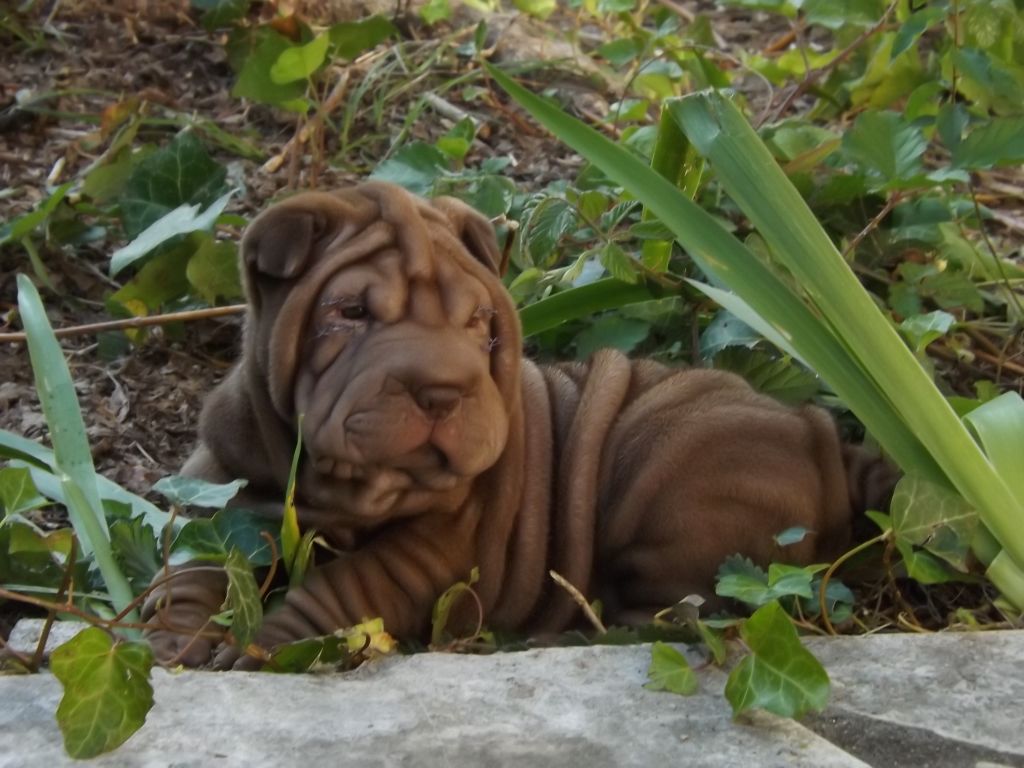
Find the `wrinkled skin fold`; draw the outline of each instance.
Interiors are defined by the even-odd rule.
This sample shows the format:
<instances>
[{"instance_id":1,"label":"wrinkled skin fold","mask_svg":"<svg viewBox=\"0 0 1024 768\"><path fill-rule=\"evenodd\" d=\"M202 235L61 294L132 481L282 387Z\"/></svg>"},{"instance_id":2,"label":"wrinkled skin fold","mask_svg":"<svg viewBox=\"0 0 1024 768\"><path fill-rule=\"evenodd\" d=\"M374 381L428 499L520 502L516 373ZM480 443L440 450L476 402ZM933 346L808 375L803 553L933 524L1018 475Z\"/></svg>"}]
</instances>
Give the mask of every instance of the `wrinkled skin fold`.
<instances>
[{"instance_id":1,"label":"wrinkled skin fold","mask_svg":"<svg viewBox=\"0 0 1024 768\"><path fill-rule=\"evenodd\" d=\"M269 613L256 642L261 648L326 633L378 615L396 637L422 637L434 603L443 591L479 567L477 590L488 627L529 633L559 631L579 622L578 607L547 575L554 568L591 599L602 599L608 623L639 623L691 592L713 597L714 574L724 557L739 552L764 565L772 559L804 564L833 558L847 545L854 513L884 497L893 482L890 468L841 443L831 417L815 407L789 408L755 392L739 377L720 371L674 369L604 349L587 362L541 367L522 359L517 313L499 278L505 268L489 221L456 200L425 201L389 184L369 183L331 194L305 193L272 207L253 222L243 238L241 259L250 309L241 361L207 401L200 424L200 443L182 473L216 482L245 477L250 483L235 504L279 518L300 416L304 449L296 492L301 526L316 528L339 552L312 568L302 586L288 590L283 607ZM220 646L224 631L207 620L225 602L225 574L186 566L153 592L144 609L158 659L194 665L252 667L256 662L232 646ZM803 541L779 549L771 536L796 525L812 531Z\"/></svg>"}]
</instances>

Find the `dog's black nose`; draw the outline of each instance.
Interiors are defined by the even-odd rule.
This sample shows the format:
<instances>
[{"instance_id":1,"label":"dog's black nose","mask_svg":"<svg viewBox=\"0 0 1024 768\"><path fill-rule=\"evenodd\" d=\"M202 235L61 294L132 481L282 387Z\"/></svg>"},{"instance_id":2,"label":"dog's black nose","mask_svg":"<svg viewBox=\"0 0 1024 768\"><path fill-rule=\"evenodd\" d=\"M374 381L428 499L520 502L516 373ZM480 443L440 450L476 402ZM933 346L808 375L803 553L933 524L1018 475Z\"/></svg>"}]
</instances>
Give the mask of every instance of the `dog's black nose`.
<instances>
[{"instance_id":1,"label":"dog's black nose","mask_svg":"<svg viewBox=\"0 0 1024 768\"><path fill-rule=\"evenodd\" d=\"M439 420L448 417L456 408L462 399L463 393L459 388L446 385L421 386L416 392L415 397L418 406L431 418Z\"/></svg>"}]
</instances>

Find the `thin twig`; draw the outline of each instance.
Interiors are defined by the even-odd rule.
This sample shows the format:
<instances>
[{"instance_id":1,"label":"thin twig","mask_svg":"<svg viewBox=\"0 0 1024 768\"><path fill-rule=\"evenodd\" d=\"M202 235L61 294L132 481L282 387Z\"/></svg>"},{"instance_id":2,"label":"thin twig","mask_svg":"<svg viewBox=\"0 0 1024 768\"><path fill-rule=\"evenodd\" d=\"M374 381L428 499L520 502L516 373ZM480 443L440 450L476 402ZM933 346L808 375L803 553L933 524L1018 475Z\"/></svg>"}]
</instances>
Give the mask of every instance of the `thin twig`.
<instances>
[{"instance_id":1,"label":"thin twig","mask_svg":"<svg viewBox=\"0 0 1024 768\"><path fill-rule=\"evenodd\" d=\"M884 219L893 209L903 197L899 191L890 196L881 210L851 241L843 252L843 259L847 261L866 236L876 229Z\"/></svg>"},{"instance_id":2,"label":"thin twig","mask_svg":"<svg viewBox=\"0 0 1024 768\"><path fill-rule=\"evenodd\" d=\"M899 0L893 0L883 14L879 21L859 35L856 39L840 52L827 64L817 69L809 70L805 75L802 81L795 86L787 97L773 113L772 122L777 121L793 103L823 76L827 75L847 59L868 39L874 35L886 25L890 17L899 4Z\"/></svg>"},{"instance_id":3,"label":"thin twig","mask_svg":"<svg viewBox=\"0 0 1024 768\"><path fill-rule=\"evenodd\" d=\"M580 607L586 617L600 634L607 634L607 629L603 623L593 610L584 596L579 590L560 574L553 570L549 570L549 574L556 583L567 591L572 598Z\"/></svg>"},{"instance_id":4,"label":"thin twig","mask_svg":"<svg viewBox=\"0 0 1024 768\"><path fill-rule=\"evenodd\" d=\"M172 323L243 314L247 307L244 303L219 307L215 307L156 315L100 322L55 329L54 333L59 338L98 333L107 331L164 325ZM11 332L9 333L0 333L0 343L24 343L28 336L23 332Z\"/></svg>"},{"instance_id":5,"label":"thin twig","mask_svg":"<svg viewBox=\"0 0 1024 768\"><path fill-rule=\"evenodd\" d=\"M62 582L57 594L57 600L61 601L67 596L67 603L71 602L70 596L73 592L73 573L77 560L76 536L71 536L66 568L62 578ZM56 611L48 611L37 644L32 660L32 669L37 671L42 663L48 638L56 615Z\"/></svg>"}]
</instances>

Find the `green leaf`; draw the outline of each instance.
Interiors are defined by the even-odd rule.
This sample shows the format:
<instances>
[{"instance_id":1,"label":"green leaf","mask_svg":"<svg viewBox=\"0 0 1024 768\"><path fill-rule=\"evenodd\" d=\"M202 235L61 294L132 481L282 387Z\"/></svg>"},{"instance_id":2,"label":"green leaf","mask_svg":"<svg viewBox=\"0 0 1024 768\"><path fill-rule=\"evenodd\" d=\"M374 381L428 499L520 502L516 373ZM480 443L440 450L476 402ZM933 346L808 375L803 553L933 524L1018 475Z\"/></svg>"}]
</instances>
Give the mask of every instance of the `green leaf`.
<instances>
[{"instance_id":1,"label":"green leaf","mask_svg":"<svg viewBox=\"0 0 1024 768\"><path fill-rule=\"evenodd\" d=\"M739 347L729 347L718 354L714 360L714 368L732 371L746 379L754 388L783 402L791 404L805 403L819 390L819 380L812 372L787 357L778 357L759 350L749 350Z\"/></svg>"},{"instance_id":2,"label":"green leaf","mask_svg":"<svg viewBox=\"0 0 1024 768\"><path fill-rule=\"evenodd\" d=\"M411 142L399 150L389 159L379 164L371 174L370 179L395 183L418 195L429 196L436 181L446 173L448 168L448 157L434 146L421 142Z\"/></svg>"},{"instance_id":3,"label":"green leaf","mask_svg":"<svg viewBox=\"0 0 1024 768\"><path fill-rule=\"evenodd\" d=\"M612 278L631 284L637 282L637 261L630 256L613 240L603 245L598 252L599 261Z\"/></svg>"},{"instance_id":4,"label":"green leaf","mask_svg":"<svg viewBox=\"0 0 1024 768\"><path fill-rule=\"evenodd\" d=\"M250 0L191 0L191 5L203 11L202 24L209 31L223 26L227 26L243 18L246 14L250 4Z\"/></svg>"},{"instance_id":5,"label":"green leaf","mask_svg":"<svg viewBox=\"0 0 1024 768\"><path fill-rule=\"evenodd\" d=\"M963 579L963 574L955 571L941 560L925 550L915 548L912 544L904 540L896 539L895 544L900 554L908 577L924 585L941 584Z\"/></svg>"},{"instance_id":6,"label":"green leaf","mask_svg":"<svg viewBox=\"0 0 1024 768\"><path fill-rule=\"evenodd\" d=\"M41 205L31 212L16 218L0 226L0 246L10 242L20 241L47 220L64 198L73 184L69 182L57 188Z\"/></svg>"},{"instance_id":7,"label":"green leaf","mask_svg":"<svg viewBox=\"0 0 1024 768\"><path fill-rule=\"evenodd\" d=\"M451 611L461 596L472 591L472 585L479 580L479 568L473 567L468 580L455 583L444 592L437 600L432 608L431 627L431 645L436 647L443 643Z\"/></svg>"},{"instance_id":8,"label":"green leaf","mask_svg":"<svg viewBox=\"0 0 1024 768\"><path fill-rule=\"evenodd\" d=\"M222 484L212 483L198 478L172 475L160 479L154 486L152 490L164 496L170 503L182 506L193 506L212 509L223 509L232 498L247 484L247 480L236 480Z\"/></svg>"},{"instance_id":9,"label":"green leaf","mask_svg":"<svg viewBox=\"0 0 1024 768\"><path fill-rule=\"evenodd\" d=\"M189 237L179 242L171 244L146 262L131 279L107 299L107 307L115 315L141 316L157 311L164 305L187 294L189 290L187 275L187 266L195 248Z\"/></svg>"},{"instance_id":10,"label":"green leaf","mask_svg":"<svg viewBox=\"0 0 1024 768\"><path fill-rule=\"evenodd\" d=\"M243 293L239 268L237 246L234 242L215 240L211 237L205 237L197 249L189 259L186 270L186 276L190 284L205 301L212 305L220 298L228 300L241 298Z\"/></svg>"},{"instance_id":11,"label":"green leaf","mask_svg":"<svg viewBox=\"0 0 1024 768\"><path fill-rule=\"evenodd\" d=\"M236 549L244 555L253 566L268 566L272 561L273 551L263 534L269 534L275 538L278 533L277 521L261 519L246 509L227 507L214 514L212 518L193 519L182 527L172 545L172 564L178 564L194 559L223 562L232 550Z\"/></svg>"},{"instance_id":12,"label":"green leaf","mask_svg":"<svg viewBox=\"0 0 1024 768\"><path fill-rule=\"evenodd\" d=\"M306 80L324 63L330 38L325 33L319 35L307 44L290 46L281 52L270 69L270 79L274 84L283 85L299 80Z\"/></svg>"},{"instance_id":13,"label":"green leaf","mask_svg":"<svg viewBox=\"0 0 1024 768\"><path fill-rule=\"evenodd\" d=\"M56 714L68 755L77 759L91 758L118 747L142 726L153 703L153 693L150 679L153 657L150 647L144 643L115 641L103 630L91 626L53 651L50 669L65 689Z\"/></svg>"},{"instance_id":14,"label":"green leaf","mask_svg":"<svg viewBox=\"0 0 1024 768\"><path fill-rule=\"evenodd\" d=\"M111 546L115 557L134 587L140 591L148 586L162 566L161 548L157 541L153 528L147 524L141 516L136 518L115 520L110 524Z\"/></svg>"},{"instance_id":15,"label":"green leaf","mask_svg":"<svg viewBox=\"0 0 1024 768\"><path fill-rule=\"evenodd\" d=\"M914 545L921 546L945 560L961 571L966 571L968 551L979 522L978 514L960 495L911 473L903 477L896 486L890 506L893 529L897 539Z\"/></svg>"},{"instance_id":16,"label":"green leaf","mask_svg":"<svg viewBox=\"0 0 1024 768\"><path fill-rule=\"evenodd\" d=\"M527 261L520 263L543 266L549 266L557 255L557 247L562 237L576 229L578 225L578 215L576 209L562 198L553 196L544 198L530 209L522 225L517 242L519 252L527 257Z\"/></svg>"},{"instance_id":17,"label":"green leaf","mask_svg":"<svg viewBox=\"0 0 1024 768\"><path fill-rule=\"evenodd\" d=\"M275 65L281 54L292 47L292 42L266 25L257 29L249 40L251 48L245 56L236 82L232 90L232 97L243 98L296 112L305 113L309 105L303 97L306 91L307 84L303 79L283 84L276 83L270 76L271 68Z\"/></svg>"},{"instance_id":18,"label":"green leaf","mask_svg":"<svg viewBox=\"0 0 1024 768\"><path fill-rule=\"evenodd\" d=\"M225 561L224 565L228 578L227 598L225 607L232 611L231 631L240 647L244 648L252 643L263 622L263 610L258 585L253 574L252 567L242 552L237 549L232 549Z\"/></svg>"},{"instance_id":19,"label":"green leaf","mask_svg":"<svg viewBox=\"0 0 1024 768\"><path fill-rule=\"evenodd\" d=\"M452 12L449 0L429 0L419 8L419 14L426 24L431 25L443 20L451 18Z\"/></svg>"},{"instance_id":20,"label":"green leaf","mask_svg":"<svg viewBox=\"0 0 1024 768\"><path fill-rule=\"evenodd\" d=\"M977 127L954 149L952 161L954 166L975 170L1024 163L1024 117L996 118Z\"/></svg>"},{"instance_id":21,"label":"green leaf","mask_svg":"<svg viewBox=\"0 0 1024 768\"><path fill-rule=\"evenodd\" d=\"M173 210L185 205L211 206L224 194L225 168L211 159L192 131L186 130L178 134L168 146L149 155L138 164L127 181L120 200L121 217L127 236L134 238Z\"/></svg>"},{"instance_id":22,"label":"green leaf","mask_svg":"<svg viewBox=\"0 0 1024 768\"><path fill-rule=\"evenodd\" d=\"M801 526L797 526L788 528L777 534L773 538L778 546L783 547L798 543L804 540L810 531L806 528Z\"/></svg>"},{"instance_id":23,"label":"green leaf","mask_svg":"<svg viewBox=\"0 0 1024 768\"><path fill-rule=\"evenodd\" d=\"M844 137L842 143L843 152L847 159L857 164L886 183L895 181L911 179L922 171L922 158L928 143L919 129L911 125L895 112L883 111L866 111L859 116Z\"/></svg>"},{"instance_id":24,"label":"green leaf","mask_svg":"<svg viewBox=\"0 0 1024 768\"><path fill-rule=\"evenodd\" d=\"M740 635L751 651L730 673L725 689L725 696L732 706L734 717L750 709L763 709L781 716L797 718L809 711L820 711L826 706L830 687L828 675L814 656L803 647L791 622L777 602L772 602L757 610L740 628Z\"/></svg>"},{"instance_id":25,"label":"green leaf","mask_svg":"<svg viewBox=\"0 0 1024 768\"><path fill-rule=\"evenodd\" d=\"M890 61L894 60L912 46L928 28L941 21L945 15L945 9L938 7L925 7L914 13L901 25L895 36L890 53Z\"/></svg>"},{"instance_id":26,"label":"green leaf","mask_svg":"<svg viewBox=\"0 0 1024 768\"><path fill-rule=\"evenodd\" d=\"M900 328L916 352L922 352L932 342L946 335L956 322L955 316L941 310L925 314L915 315L905 320L900 324Z\"/></svg>"},{"instance_id":27,"label":"green leaf","mask_svg":"<svg viewBox=\"0 0 1024 768\"><path fill-rule=\"evenodd\" d=\"M355 22L345 22L333 25L328 31L328 36L338 55L350 61L389 38L399 35L397 28L387 19L381 16L374 16Z\"/></svg>"},{"instance_id":28,"label":"green leaf","mask_svg":"<svg viewBox=\"0 0 1024 768\"><path fill-rule=\"evenodd\" d=\"M575 338L576 356L580 360L589 358L596 350L604 348L615 348L627 354L647 338L650 332L650 323L617 315L607 315L598 318L587 328L579 333Z\"/></svg>"},{"instance_id":29,"label":"green leaf","mask_svg":"<svg viewBox=\"0 0 1024 768\"><path fill-rule=\"evenodd\" d=\"M513 0L513 5L519 10L531 16L541 19L546 19L556 10L557 6L556 0Z\"/></svg>"},{"instance_id":30,"label":"green leaf","mask_svg":"<svg viewBox=\"0 0 1024 768\"><path fill-rule=\"evenodd\" d=\"M231 191L215 201L200 214L200 205L182 205L170 211L148 227L130 243L114 252L111 257L110 272L112 277L148 254L158 246L175 237L195 231L210 231L235 192Z\"/></svg>"},{"instance_id":31,"label":"green leaf","mask_svg":"<svg viewBox=\"0 0 1024 768\"><path fill-rule=\"evenodd\" d=\"M682 695L692 695L698 691L698 682L697 677L684 655L680 651L664 642L658 641L651 646L651 660L648 670L648 681L644 686L647 690L658 691L666 691Z\"/></svg>"},{"instance_id":32,"label":"green leaf","mask_svg":"<svg viewBox=\"0 0 1024 768\"><path fill-rule=\"evenodd\" d=\"M0 501L5 517L26 512L47 505L48 501L40 494L33 480L29 469L22 467L6 467L0 470Z\"/></svg>"},{"instance_id":33,"label":"green leaf","mask_svg":"<svg viewBox=\"0 0 1024 768\"><path fill-rule=\"evenodd\" d=\"M296 430L297 436L290 467L286 490L280 535L281 539L283 560L293 586L301 582L301 578L295 575L294 565L298 565L298 570L304 572L305 568L305 562L297 562L297 556L299 552L300 534L297 509L295 503L295 496L298 467L302 451L302 423L304 415L300 413Z\"/></svg>"},{"instance_id":34,"label":"green leaf","mask_svg":"<svg viewBox=\"0 0 1024 768\"><path fill-rule=\"evenodd\" d=\"M109 533L99 496L95 470L76 393L64 355L50 325L37 290L27 276L19 274L17 278L19 310L26 333L35 382L54 448L55 469L65 496L69 518L80 540L83 554L93 554L117 610L125 609L133 599L129 583L113 558L110 548ZM129 620L134 621L138 616L133 610Z\"/></svg>"},{"instance_id":35,"label":"green leaf","mask_svg":"<svg viewBox=\"0 0 1024 768\"><path fill-rule=\"evenodd\" d=\"M574 319L588 316L603 310L612 309L661 297L661 291L655 286L641 283L633 285L610 278L606 278L592 283L553 294L520 310L520 316L524 337L540 333Z\"/></svg>"}]
</instances>

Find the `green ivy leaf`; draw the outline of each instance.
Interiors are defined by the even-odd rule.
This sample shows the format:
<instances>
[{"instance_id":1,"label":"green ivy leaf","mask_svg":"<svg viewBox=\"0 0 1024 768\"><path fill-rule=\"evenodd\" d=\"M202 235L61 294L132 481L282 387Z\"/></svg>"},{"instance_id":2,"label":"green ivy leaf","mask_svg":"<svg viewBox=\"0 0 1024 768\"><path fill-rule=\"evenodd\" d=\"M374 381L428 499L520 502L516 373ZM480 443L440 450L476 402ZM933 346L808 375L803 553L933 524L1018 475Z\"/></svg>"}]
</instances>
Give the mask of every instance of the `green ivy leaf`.
<instances>
[{"instance_id":1,"label":"green ivy leaf","mask_svg":"<svg viewBox=\"0 0 1024 768\"><path fill-rule=\"evenodd\" d=\"M115 641L103 630L91 626L54 650L51 659L51 668L55 677L62 683L64 690L56 715L68 754L75 759L91 758L118 747L142 726L154 702L150 676L154 656L147 643Z\"/></svg>"},{"instance_id":2,"label":"green ivy leaf","mask_svg":"<svg viewBox=\"0 0 1024 768\"><path fill-rule=\"evenodd\" d=\"M178 134L168 146L149 155L138 164L127 181L120 200L121 217L127 237L135 238L150 226L177 208L186 205L211 206L225 191L226 169L210 158L200 141L191 131L185 130Z\"/></svg>"},{"instance_id":3,"label":"green ivy leaf","mask_svg":"<svg viewBox=\"0 0 1024 768\"><path fill-rule=\"evenodd\" d=\"M149 226L130 243L114 252L111 257L110 272L112 277L148 254L160 245L175 237L197 231L210 231L235 192L231 191L216 200L200 214L201 206L184 204L170 211Z\"/></svg>"},{"instance_id":4,"label":"green ivy leaf","mask_svg":"<svg viewBox=\"0 0 1024 768\"><path fill-rule=\"evenodd\" d=\"M210 518L193 519L182 527L172 545L172 564L178 564L194 559L223 562L234 548L240 551L253 566L268 566L272 561L273 550L262 534L267 533L276 538L279 532L276 521L263 519L244 509L229 507L219 511Z\"/></svg>"},{"instance_id":5,"label":"green ivy leaf","mask_svg":"<svg viewBox=\"0 0 1024 768\"><path fill-rule=\"evenodd\" d=\"M961 571L966 571L970 544L979 523L978 512L956 493L913 474L908 474L901 479L895 489L890 507L894 533L899 541L925 548L935 555L942 558Z\"/></svg>"},{"instance_id":6,"label":"green ivy leaf","mask_svg":"<svg viewBox=\"0 0 1024 768\"><path fill-rule=\"evenodd\" d=\"M142 316L159 309L165 304L186 294L190 288L186 274L188 262L195 248L188 237L179 242L171 244L146 262L133 278L107 299L107 307L114 315L122 315L126 312L131 316Z\"/></svg>"},{"instance_id":7,"label":"green ivy leaf","mask_svg":"<svg viewBox=\"0 0 1024 768\"><path fill-rule=\"evenodd\" d=\"M151 489L164 496L170 503L185 506L194 506L213 509L222 509L247 484L247 480L236 480L222 484L216 484L198 478L172 475L160 479Z\"/></svg>"},{"instance_id":8,"label":"green ivy leaf","mask_svg":"<svg viewBox=\"0 0 1024 768\"><path fill-rule=\"evenodd\" d=\"M608 272L610 276L621 281L632 284L637 282L636 261L631 257L616 242L608 242L598 250L598 259Z\"/></svg>"},{"instance_id":9,"label":"green ivy leaf","mask_svg":"<svg viewBox=\"0 0 1024 768\"><path fill-rule=\"evenodd\" d=\"M374 16L355 22L344 22L331 26L327 34L338 55L349 61L353 60L366 51L370 50L391 37L398 36L398 30L389 20L381 16Z\"/></svg>"},{"instance_id":10,"label":"green ivy leaf","mask_svg":"<svg viewBox=\"0 0 1024 768\"><path fill-rule=\"evenodd\" d=\"M32 478L30 470L25 467L6 467L0 470L0 501L5 517L16 514L20 514L44 506L50 503L39 492Z\"/></svg>"},{"instance_id":11,"label":"green ivy leaf","mask_svg":"<svg viewBox=\"0 0 1024 768\"><path fill-rule=\"evenodd\" d=\"M269 72L270 78L274 84L283 85L299 80L306 80L324 63L330 39L327 34L320 34L307 44L303 45L293 45L281 51Z\"/></svg>"},{"instance_id":12,"label":"green ivy leaf","mask_svg":"<svg viewBox=\"0 0 1024 768\"><path fill-rule=\"evenodd\" d=\"M658 691L666 691L682 695L693 695L698 689L698 682L697 677L683 653L665 642L657 641L651 646L651 660L648 670L648 681L644 686L647 690Z\"/></svg>"},{"instance_id":13,"label":"green ivy leaf","mask_svg":"<svg viewBox=\"0 0 1024 768\"><path fill-rule=\"evenodd\" d=\"M830 686L828 675L814 656L803 647L791 622L777 602L771 602L756 611L740 628L740 635L751 651L730 673L725 689L725 694L733 709L734 716L755 708L763 709L784 717L799 717L809 711L821 711L827 702Z\"/></svg>"},{"instance_id":14,"label":"green ivy leaf","mask_svg":"<svg viewBox=\"0 0 1024 768\"><path fill-rule=\"evenodd\" d=\"M842 140L842 148L847 160L857 164L884 183L909 180L922 173L922 157L927 147L927 142L920 129L910 124L898 113L887 111L866 111L859 116Z\"/></svg>"},{"instance_id":15,"label":"green ivy leaf","mask_svg":"<svg viewBox=\"0 0 1024 768\"><path fill-rule=\"evenodd\" d=\"M224 607L232 611L231 631L237 643L243 648L252 643L263 622L263 608L258 585L253 574L252 567L242 552L237 549L232 549L224 564L228 579L227 599Z\"/></svg>"},{"instance_id":16,"label":"green ivy leaf","mask_svg":"<svg viewBox=\"0 0 1024 768\"><path fill-rule=\"evenodd\" d=\"M111 546L114 556L135 589L143 589L151 583L154 577L161 568L161 551L152 527L140 516L133 519L116 519L110 524Z\"/></svg>"}]
</instances>

